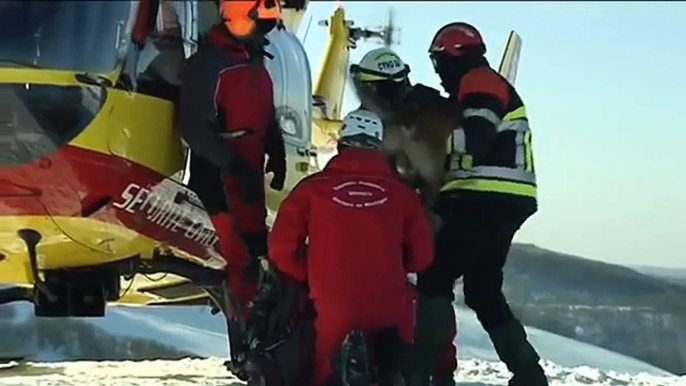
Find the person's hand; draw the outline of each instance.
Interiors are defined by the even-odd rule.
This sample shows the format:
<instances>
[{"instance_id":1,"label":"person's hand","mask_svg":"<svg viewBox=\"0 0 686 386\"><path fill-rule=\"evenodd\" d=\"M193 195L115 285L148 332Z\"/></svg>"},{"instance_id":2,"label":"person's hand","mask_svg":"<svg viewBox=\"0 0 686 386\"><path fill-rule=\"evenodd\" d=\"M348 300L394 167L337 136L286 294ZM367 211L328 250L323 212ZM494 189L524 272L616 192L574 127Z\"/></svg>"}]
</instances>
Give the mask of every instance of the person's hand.
<instances>
[{"instance_id":1,"label":"person's hand","mask_svg":"<svg viewBox=\"0 0 686 386\"><path fill-rule=\"evenodd\" d=\"M269 157L266 167L266 173L273 173L273 177L270 183L270 187L277 191L281 191L284 187L286 176L286 160L282 158Z\"/></svg>"},{"instance_id":2,"label":"person's hand","mask_svg":"<svg viewBox=\"0 0 686 386\"><path fill-rule=\"evenodd\" d=\"M430 225L434 234L438 233L438 232L441 228L443 224L443 221L441 217L437 214L433 212L429 212L429 219Z\"/></svg>"}]
</instances>

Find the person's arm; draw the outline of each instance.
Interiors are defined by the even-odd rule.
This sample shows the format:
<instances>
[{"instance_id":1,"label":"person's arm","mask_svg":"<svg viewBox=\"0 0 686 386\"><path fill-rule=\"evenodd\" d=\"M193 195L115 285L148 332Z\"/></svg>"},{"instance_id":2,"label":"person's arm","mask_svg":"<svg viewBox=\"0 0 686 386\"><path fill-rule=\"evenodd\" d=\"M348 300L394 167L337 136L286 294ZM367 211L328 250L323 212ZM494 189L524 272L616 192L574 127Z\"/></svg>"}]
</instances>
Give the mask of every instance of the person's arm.
<instances>
[{"instance_id":1,"label":"person's arm","mask_svg":"<svg viewBox=\"0 0 686 386\"><path fill-rule=\"evenodd\" d=\"M270 259L278 271L300 282L305 282L307 278L305 244L308 233L309 204L306 187L297 186L281 203L274 223L268 239Z\"/></svg>"},{"instance_id":2,"label":"person's arm","mask_svg":"<svg viewBox=\"0 0 686 386\"><path fill-rule=\"evenodd\" d=\"M460 82L457 98L459 104L463 112L463 126L465 134L467 152L478 158L487 155L490 151L498 129L506 113L507 106L510 98L507 83L491 70L482 68L468 72Z\"/></svg>"},{"instance_id":3,"label":"person's arm","mask_svg":"<svg viewBox=\"0 0 686 386\"><path fill-rule=\"evenodd\" d=\"M178 109L179 130L182 137L187 143L192 151L209 161L223 171L230 170L235 162L235 154L220 134L220 125L216 108L215 91L219 86L221 80L219 72L214 72L212 66L206 65L208 58L196 55L190 59L181 75L181 82Z\"/></svg>"},{"instance_id":4,"label":"person's arm","mask_svg":"<svg viewBox=\"0 0 686 386\"><path fill-rule=\"evenodd\" d=\"M412 192L409 199L408 216L405 221L404 228L404 235L405 267L408 272L421 272L429 266L433 259L434 253L433 234L424 210L421 204L420 197Z\"/></svg>"}]
</instances>

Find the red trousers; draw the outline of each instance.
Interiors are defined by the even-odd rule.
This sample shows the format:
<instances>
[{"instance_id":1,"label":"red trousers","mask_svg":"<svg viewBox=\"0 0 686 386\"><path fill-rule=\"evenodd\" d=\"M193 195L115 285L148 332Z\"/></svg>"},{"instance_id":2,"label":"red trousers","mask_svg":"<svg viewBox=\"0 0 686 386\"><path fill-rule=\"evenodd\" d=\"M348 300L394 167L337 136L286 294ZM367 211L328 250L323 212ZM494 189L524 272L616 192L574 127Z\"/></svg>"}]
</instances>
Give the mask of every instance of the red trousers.
<instances>
[{"instance_id":1,"label":"red trousers","mask_svg":"<svg viewBox=\"0 0 686 386\"><path fill-rule=\"evenodd\" d=\"M403 307L392 310L380 304L372 302L351 302L351 304L344 304L340 302L315 300L314 305L317 312L315 323L316 336L315 342L313 386L324 386L332 374L331 359L336 350L340 347L348 333L354 330L360 330L370 334L389 327L397 327L399 338L406 343L412 343L415 320L415 312L413 300L410 293L408 293Z\"/></svg>"},{"instance_id":2,"label":"red trousers","mask_svg":"<svg viewBox=\"0 0 686 386\"><path fill-rule=\"evenodd\" d=\"M257 269L250 269L252 265L257 264L257 261L253 261L257 256L251 256L249 248L266 252L266 245L260 246L246 245L245 234L258 234L267 232L266 221L266 209L264 199L260 202L249 204L243 203L236 185L232 179L227 179L223 182L231 204L231 212L222 212L210 216L219 240L221 253L227 263L226 268L227 278L231 292L240 305L242 314L249 319L247 305L254 297L257 286ZM234 310L230 310L231 316Z\"/></svg>"}]
</instances>

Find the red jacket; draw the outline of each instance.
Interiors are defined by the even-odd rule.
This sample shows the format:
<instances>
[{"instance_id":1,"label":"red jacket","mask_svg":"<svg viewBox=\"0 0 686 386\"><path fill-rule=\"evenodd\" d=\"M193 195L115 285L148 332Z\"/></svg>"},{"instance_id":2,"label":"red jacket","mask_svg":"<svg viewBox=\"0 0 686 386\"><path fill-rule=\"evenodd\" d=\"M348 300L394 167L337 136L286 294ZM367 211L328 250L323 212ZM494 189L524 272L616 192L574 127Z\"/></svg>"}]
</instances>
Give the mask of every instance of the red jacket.
<instances>
[{"instance_id":1,"label":"red jacket","mask_svg":"<svg viewBox=\"0 0 686 386\"><path fill-rule=\"evenodd\" d=\"M299 281L308 281L311 297L315 300L325 299L342 303L363 302L399 304L393 300L408 294L407 273L425 270L433 259L433 244L432 235L417 193L397 179L381 152L370 150L346 149L332 159L323 171L302 180L282 203L269 238L270 256L278 270Z\"/></svg>"},{"instance_id":2,"label":"red jacket","mask_svg":"<svg viewBox=\"0 0 686 386\"><path fill-rule=\"evenodd\" d=\"M285 167L285 152L282 134L275 116L273 82L260 54L255 52L248 52L248 47L229 37L222 26L215 26L209 33L209 38L188 61L182 75L182 84L179 103L179 130L192 150L190 186L202 196L218 195L223 202L222 188L203 182L207 178L212 178L231 163L231 157L241 158L261 181L264 175L265 154ZM252 205L244 205L238 192L238 178L245 178L234 171L225 181L227 190L233 195L232 200L244 231L254 231L264 229L264 184L256 185L252 195L258 197ZM213 200L204 200L205 208L211 213L222 211L221 205L214 205Z\"/></svg>"},{"instance_id":3,"label":"red jacket","mask_svg":"<svg viewBox=\"0 0 686 386\"><path fill-rule=\"evenodd\" d=\"M182 77L183 85L179 109L180 128L191 148L210 160L218 167L222 166L222 153L229 151L239 154L249 165L261 172L264 165L264 154L273 152L282 153L283 144L280 130L275 118L275 109L273 97L273 85L270 75L264 66L260 55L248 52L246 46L231 39L219 26L209 31L209 39L188 62Z\"/></svg>"}]
</instances>

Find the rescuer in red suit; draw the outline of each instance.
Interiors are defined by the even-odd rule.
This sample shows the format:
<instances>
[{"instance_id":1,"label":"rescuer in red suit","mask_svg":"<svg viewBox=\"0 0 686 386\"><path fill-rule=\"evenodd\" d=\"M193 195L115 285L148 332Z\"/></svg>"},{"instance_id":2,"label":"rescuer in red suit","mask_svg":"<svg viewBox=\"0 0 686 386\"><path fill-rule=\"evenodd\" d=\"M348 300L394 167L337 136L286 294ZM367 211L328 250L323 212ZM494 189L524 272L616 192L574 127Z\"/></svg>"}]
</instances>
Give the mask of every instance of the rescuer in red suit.
<instances>
[{"instance_id":1,"label":"rescuer in red suit","mask_svg":"<svg viewBox=\"0 0 686 386\"><path fill-rule=\"evenodd\" d=\"M355 329L363 330L370 335L394 327L400 339L409 344L412 338L414 325L413 294L407 278L408 273L420 271L429 265L433 255L432 235L417 193L399 179L380 150L383 128L381 121L374 113L358 109L348 114L343 121L337 154L322 171L301 181L282 203L269 238L269 256L277 271L299 282L306 282L317 315L314 324L316 332L313 371L315 386L327 385L332 376L331 357L349 332Z\"/></svg>"},{"instance_id":2,"label":"rescuer in red suit","mask_svg":"<svg viewBox=\"0 0 686 386\"><path fill-rule=\"evenodd\" d=\"M221 252L226 260L229 286L247 318L247 305L254 295L259 267L257 257L266 255L266 241L267 237L264 178L265 155L269 157L265 171L274 173L270 186L278 191L283 188L286 172L285 150L281 131L276 120L271 77L264 65L266 40L264 36L276 26L281 17L280 2L267 0L239 1L219 1L223 21L209 30L208 39L189 60L183 73L179 104L180 131L191 149L189 185L198 195L209 214L219 239Z\"/></svg>"}]
</instances>

